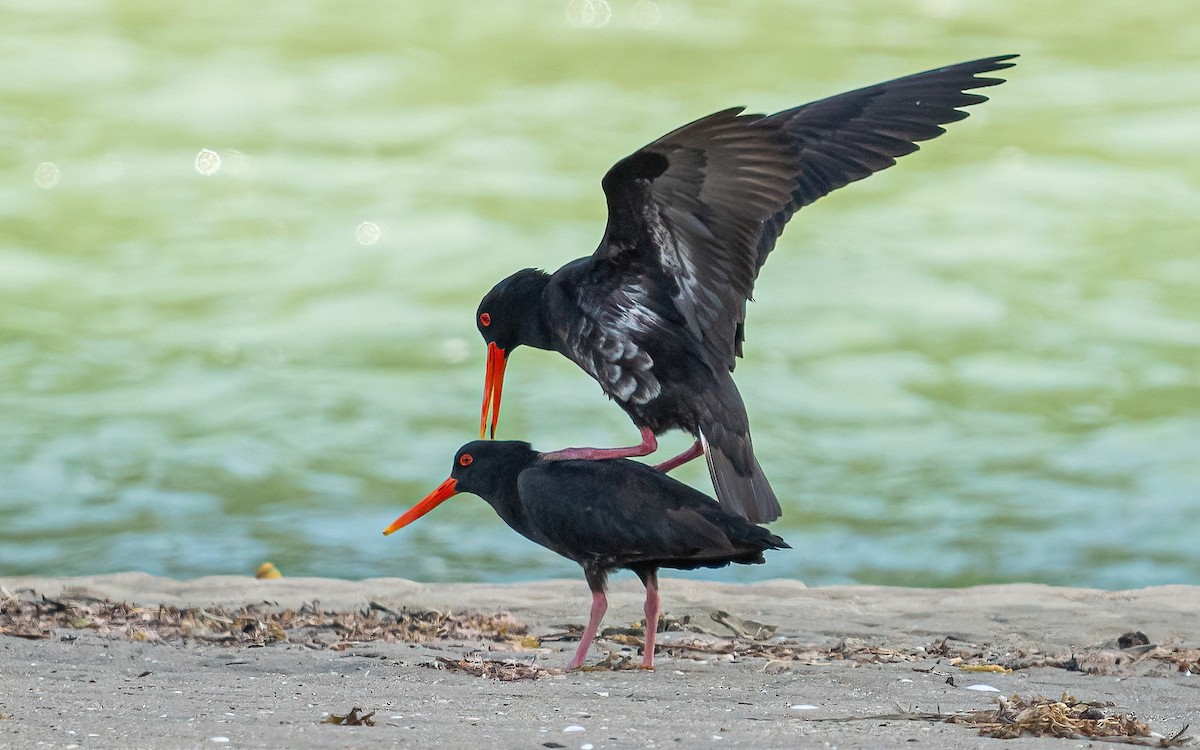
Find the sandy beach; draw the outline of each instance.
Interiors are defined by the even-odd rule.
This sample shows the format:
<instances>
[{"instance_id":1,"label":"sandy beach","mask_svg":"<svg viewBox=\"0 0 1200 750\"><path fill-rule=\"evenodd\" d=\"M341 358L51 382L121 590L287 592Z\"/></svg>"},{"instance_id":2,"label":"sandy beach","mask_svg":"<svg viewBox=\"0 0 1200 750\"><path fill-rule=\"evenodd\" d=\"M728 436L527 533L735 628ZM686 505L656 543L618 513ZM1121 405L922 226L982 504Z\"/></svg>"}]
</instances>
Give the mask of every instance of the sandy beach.
<instances>
[{"instance_id":1,"label":"sandy beach","mask_svg":"<svg viewBox=\"0 0 1200 750\"><path fill-rule=\"evenodd\" d=\"M856 586L813 588L782 580L742 586L664 578L662 588L667 626L689 628L661 633L655 672L620 668L636 651L642 592L635 579L615 583L605 627L614 629L593 648L589 663L610 665L595 671L560 673L576 643L566 634L584 622L589 596L581 579L518 584L421 584L406 580L213 577L184 582L130 573L82 578L0 578L6 614L0 616L0 746L79 748L567 747L1000 747L1003 740L980 736L977 726L946 723L936 717L997 708L997 697L1072 695L1111 715L1133 716L1168 738L1188 724L1200 731L1200 673L1196 624L1200 587L1170 586L1115 592L1022 584L945 590ZM438 633L409 642L329 625L340 615L373 628L405 613L442 612ZM468 612L502 615L500 632L472 638L445 624ZM1041 737L1016 740L1021 747L1081 747L1101 740ZM372 713L373 725L346 726L323 722L356 708ZM120 627L104 627L105 601L130 603ZM164 606L186 631L155 630ZM283 631L263 613L297 613ZM31 611L60 618L55 627L27 618ZM225 631L197 631L195 622L224 623ZM487 669L517 680L478 676Z\"/></svg>"}]
</instances>

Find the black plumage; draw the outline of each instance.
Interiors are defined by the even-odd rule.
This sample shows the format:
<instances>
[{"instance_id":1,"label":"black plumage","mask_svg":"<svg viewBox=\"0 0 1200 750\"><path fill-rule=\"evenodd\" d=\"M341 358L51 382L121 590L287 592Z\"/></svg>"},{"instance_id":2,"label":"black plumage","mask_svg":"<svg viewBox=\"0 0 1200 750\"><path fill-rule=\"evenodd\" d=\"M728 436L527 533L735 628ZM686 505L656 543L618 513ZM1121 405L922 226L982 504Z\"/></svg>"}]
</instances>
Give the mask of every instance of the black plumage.
<instances>
[{"instance_id":1,"label":"black plumage","mask_svg":"<svg viewBox=\"0 0 1200 750\"><path fill-rule=\"evenodd\" d=\"M763 550L789 547L781 538L726 511L710 497L643 464L626 460L548 460L522 441L477 441L463 446L456 454L450 478L385 530L387 535L419 518L459 491L481 496L511 528L532 541L581 564L594 598L587 627L569 669L580 667L606 609L605 585L608 573L619 568L634 570L646 587L646 639L642 667L653 668L654 636L659 610L657 571L661 568L687 569L724 567L732 563L747 564L764 563Z\"/></svg>"},{"instance_id":2,"label":"black plumage","mask_svg":"<svg viewBox=\"0 0 1200 750\"><path fill-rule=\"evenodd\" d=\"M609 205L606 230L595 254L569 263L551 275L529 268L498 283L481 301L476 323L488 347L488 366L481 420L483 438L490 408L494 435L507 356L521 344L560 352L588 372L629 415L643 436L639 446L612 449L572 448L549 454L554 459L646 456L657 448L656 434L682 428L698 439L692 449L658 466L664 471L704 453L721 504L757 523L777 519L780 506L753 453L747 414L731 375L742 347L746 309L757 275L787 222L796 211L835 189L885 168L944 131L941 125L968 117L961 108L987 101L974 91L1003 81L981 75L1011 67L1014 54L961 63L849 92L766 116L729 108L681 127L616 163L601 181Z\"/></svg>"}]
</instances>

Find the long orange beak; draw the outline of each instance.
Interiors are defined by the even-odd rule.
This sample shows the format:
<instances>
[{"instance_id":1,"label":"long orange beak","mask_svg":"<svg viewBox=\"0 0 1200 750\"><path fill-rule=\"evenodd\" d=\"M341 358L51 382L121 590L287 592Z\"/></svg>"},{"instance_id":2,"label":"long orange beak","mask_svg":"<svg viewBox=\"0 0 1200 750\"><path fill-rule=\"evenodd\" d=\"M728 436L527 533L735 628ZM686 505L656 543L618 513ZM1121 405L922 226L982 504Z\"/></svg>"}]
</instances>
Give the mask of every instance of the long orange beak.
<instances>
[{"instance_id":1,"label":"long orange beak","mask_svg":"<svg viewBox=\"0 0 1200 750\"><path fill-rule=\"evenodd\" d=\"M427 513L449 498L458 493L456 479L448 478L424 499L396 520L383 531L384 536L389 535L401 528L411 523Z\"/></svg>"},{"instance_id":2,"label":"long orange beak","mask_svg":"<svg viewBox=\"0 0 1200 750\"><path fill-rule=\"evenodd\" d=\"M505 349L498 347L493 341L488 344L485 380L485 386L481 410L480 439L486 438L487 432L489 405L491 410L491 424L490 437L494 439L499 416L504 374L507 360Z\"/></svg>"}]
</instances>

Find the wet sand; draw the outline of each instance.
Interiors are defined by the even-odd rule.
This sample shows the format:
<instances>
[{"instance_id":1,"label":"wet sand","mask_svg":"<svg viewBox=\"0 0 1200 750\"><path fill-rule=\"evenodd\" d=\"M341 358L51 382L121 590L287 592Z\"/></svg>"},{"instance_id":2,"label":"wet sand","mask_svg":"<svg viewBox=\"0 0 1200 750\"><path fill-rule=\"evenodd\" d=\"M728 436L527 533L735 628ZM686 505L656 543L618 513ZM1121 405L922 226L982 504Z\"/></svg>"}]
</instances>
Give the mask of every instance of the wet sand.
<instances>
[{"instance_id":1,"label":"wet sand","mask_svg":"<svg viewBox=\"0 0 1200 750\"><path fill-rule=\"evenodd\" d=\"M1109 702L1169 736L1188 723L1200 733L1200 676L1179 670L1179 655L1200 646L1200 587L1170 586L1115 592L1022 584L943 590L848 586L813 588L782 580L749 585L662 579L663 609L670 617L701 624L708 633L661 632L657 669L579 672L508 682L435 667L437 659L515 659L518 664L561 668L575 648L575 641L542 641L540 648L514 652L497 643L436 640L419 644L364 641L335 650L288 643L240 648L193 641L145 642L68 627L39 640L0 634L0 747L284 748L366 747L685 747L1001 747L1002 740L980 737L972 727L884 716L907 712L950 713L991 708L998 696L1075 694L1080 700ZM539 637L585 621L590 598L581 579L518 584L422 584L400 579L343 580L212 577L183 582L131 573L80 578L0 578L5 594L31 599L31 591L53 599L126 601L144 606L233 607L264 603L293 610L316 600L321 610L350 611L367 609L508 612ZM641 588L623 577L612 588L606 626L627 626L641 619ZM777 628L762 642L727 629L714 611ZM321 723L328 714L345 714L354 706L374 713L375 726L339 726ZM993 661L1019 667L1010 674L962 671L953 654L980 654L964 663ZM605 639L590 652L593 665L607 653L634 655L635 648ZM1086 740L1019 739L1019 747L1077 747ZM690 643L739 645L731 655L684 648ZM1119 649L1118 636L1140 630L1150 642ZM755 645L789 650L797 659L755 655Z\"/></svg>"}]
</instances>

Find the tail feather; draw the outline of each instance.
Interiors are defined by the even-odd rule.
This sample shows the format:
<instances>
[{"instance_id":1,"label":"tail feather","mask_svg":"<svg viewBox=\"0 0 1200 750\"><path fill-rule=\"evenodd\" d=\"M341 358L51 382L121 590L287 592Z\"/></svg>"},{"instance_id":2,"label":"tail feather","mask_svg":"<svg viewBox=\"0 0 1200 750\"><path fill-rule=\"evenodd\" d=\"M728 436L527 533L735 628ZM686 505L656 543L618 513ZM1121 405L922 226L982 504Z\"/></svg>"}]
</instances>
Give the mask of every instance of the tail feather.
<instances>
[{"instance_id":1,"label":"tail feather","mask_svg":"<svg viewBox=\"0 0 1200 750\"><path fill-rule=\"evenodd\" d=\"M700 437L717 498L725 509L743 517L755 524L769 523L781 517L782 509L756 458L750 455L751 469L748 475L738 472L733 462L719 446L711 445L702 431Z\"/></svg>"}]
</instances>

